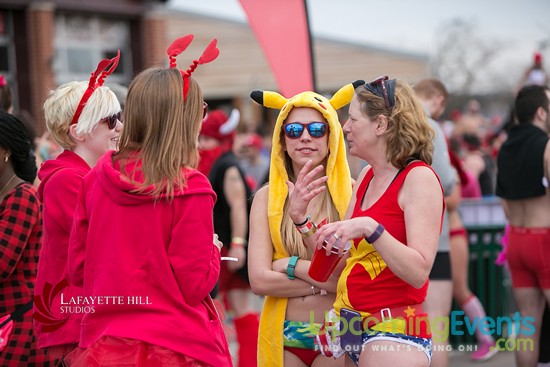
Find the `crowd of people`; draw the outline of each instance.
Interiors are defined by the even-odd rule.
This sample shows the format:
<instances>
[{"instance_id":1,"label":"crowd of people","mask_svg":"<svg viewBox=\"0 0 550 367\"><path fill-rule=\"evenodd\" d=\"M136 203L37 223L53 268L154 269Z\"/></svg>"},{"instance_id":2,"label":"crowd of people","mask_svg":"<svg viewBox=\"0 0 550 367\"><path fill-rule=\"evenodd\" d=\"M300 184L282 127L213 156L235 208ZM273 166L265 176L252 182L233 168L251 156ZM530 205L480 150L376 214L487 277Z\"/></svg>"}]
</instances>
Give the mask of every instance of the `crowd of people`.
<instances>
[{"instance_id":1,"label":"crowd of people","mask_svg":"<svg viewBox=\"0 0 550 367\"><path fill-rule=\"evenodd\" d=\"M262 106L279 110L267 150L264 137L255 132L236 133L241 119L238 109L209 109L198 81L192 75L198 66L216 60L220 52L214 39L188 68L180 70L175 60L193 41L193 34L176 39L168 48L169 67L152 67L137 74L126 89L104 83L119 63L120 55L100 61L88 81L73 81L53 89L43 104L47 132L35 139L29 126L13 114L11 89L0 76L0 366L232 366L236 361L240 367L269 366L371 366L375 364L448 367L448 339L440 337L454 301L472 321L486 318L484 306L468 286L468 235L459 211L461 201L493 194L501 198L509 224L506 253L516 305L521 317L533 319L534 333L521 336L533 341L533 351L516 351L516 365L528 367L547 360L540 340L547 337L543 323L544 304L550 303L550 268L546 249L549 239L550 219L550 92L538 53L515 98L511 121L502 129L491 130L478 101L471 100L450 129L441 122L450 95L442 81L431 78L413 84L386 77L346 84L329 98L311 90L287 98L273 91L253 91L250 98ZM477 347L470 357L480 362L491 358L499 349L485 326L476 326ZM232 353L228 344L234 331L238 352ZM350 159L362 162L360 171L350 171ZM261 315L253 304L259 295L263 300ZM332 267L318 265L332 257Z\"/></svg>"}]
</instances>

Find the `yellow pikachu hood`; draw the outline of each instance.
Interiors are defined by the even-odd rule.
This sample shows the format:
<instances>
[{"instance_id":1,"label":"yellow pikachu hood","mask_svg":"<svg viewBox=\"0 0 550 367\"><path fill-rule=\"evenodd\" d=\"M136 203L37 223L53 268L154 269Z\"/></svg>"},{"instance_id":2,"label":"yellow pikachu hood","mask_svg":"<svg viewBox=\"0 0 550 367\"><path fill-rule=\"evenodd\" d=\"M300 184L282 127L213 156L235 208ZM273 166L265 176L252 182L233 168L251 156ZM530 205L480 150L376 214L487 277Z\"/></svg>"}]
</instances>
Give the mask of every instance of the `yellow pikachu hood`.
<instances>
[{"instance_id":1,"label":"yellow pikachu hood","mask_svg":"<svg viewBox=\"0 0 550 367\"><path fill-rule=\"evenodd\" d=\"M336 92L330 100L317 93L309 91L300 93L289 99L275 92L265 91L253 91L250 98L267 108L281 109L274 128L269 179L268 220L271 237L274 248L273 261L289 256L282 243L280 230L281 226L284 204L288 194L288 188L285 182L289 179L285 167L285 153L280 140L282 125L293 107L309 107L320 111L329 124L329 155L325 172L328 177L327 186L340 217L343 218L351 198L352 182L346 152L343 132L336 111L350 102L354 94L355 88L363 84L362 79L346 85ZM287 298L279 298L267 296L265 300L260 323L258 353L258 366L268 366L279 367L283 366L283 326L287 303Z\"/></svg>"}]
</instances>

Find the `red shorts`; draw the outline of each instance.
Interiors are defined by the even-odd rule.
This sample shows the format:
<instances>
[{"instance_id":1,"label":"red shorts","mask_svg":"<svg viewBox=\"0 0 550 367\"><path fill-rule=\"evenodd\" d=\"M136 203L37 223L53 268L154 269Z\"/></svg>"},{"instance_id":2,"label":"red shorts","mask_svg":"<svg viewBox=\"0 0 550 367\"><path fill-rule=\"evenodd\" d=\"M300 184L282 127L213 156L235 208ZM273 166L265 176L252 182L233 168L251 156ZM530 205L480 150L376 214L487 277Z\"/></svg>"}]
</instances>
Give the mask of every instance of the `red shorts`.
<instances>
[{"instance_id":1,"label":"red shorts","mask_svg":"<svg viewBox=\"0 0 550 367\"><path fill-rule=\"evenodd\" d=\"M449 231L450 238L457 236L462 236L468 238L468 234L467 230L463 227L461 228L454 229Z\"/></svg>"},{"instance_id":2,"label":"red shorts","mask_svg":"<svg viewBox=\"0 0 550 367\"><path fill-rule=\"evenodd\" d=\"M507 256L511 274L513 287L518 288L533 288L550 289L550 228L531 228L511 227L510 231Z\"/></svg>"},{"instance_id":3,"label":"red shorts","mask_svg":"<svg viewBox=\"0 0 550 367\"><path fill-rule=\"evenodd\" d=\"M285 350L293 354L297 357L307 366L312 366L312 365L314 361L321 353L321 352L317 350L303 349L301 348L287 347L285 345L284 350Z\"/></svg>"},{"instance_id":4,"label":"red shorts","mask_svg":"<svg viewBox=\"0 0 550 367\"><path fill-rule=\"evenodd\" d=\"M103 336L96 341L87 348L77 348L64 359L67 366L85 366L89 367L104 366L123 366L146 367L178 366L185 367L209 367L206 363L199 361L166 348L141 341L127 338L107 336Z\"/></svg>"}]
</instances>

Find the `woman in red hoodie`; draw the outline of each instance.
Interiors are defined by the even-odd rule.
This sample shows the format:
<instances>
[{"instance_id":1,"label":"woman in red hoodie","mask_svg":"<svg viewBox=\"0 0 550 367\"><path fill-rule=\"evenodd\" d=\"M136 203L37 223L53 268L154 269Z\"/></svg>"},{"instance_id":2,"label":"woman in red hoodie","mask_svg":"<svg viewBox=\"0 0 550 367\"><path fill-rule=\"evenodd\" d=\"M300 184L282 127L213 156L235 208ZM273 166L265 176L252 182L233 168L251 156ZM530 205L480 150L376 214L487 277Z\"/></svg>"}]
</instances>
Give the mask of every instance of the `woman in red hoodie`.
<instances>
[{"instance_id":1,"label":"woman in red hoodie","mask_svg":"<svg viewBox=\"0 0 550 367\"><path fill-rule=\"evenodd\" d=\"M66 300L68 307L84 310L79 348L66 359L71 366L109 365L142 366L231 366L231 359L219 316L209 295L219 277L221 244L214 235L212 211L216 198L207 178L196 169L198 158L198 138L201 122L206 109L200 87L190 75L197 65L213 60L219 52L212 41L203 55L186 72L176 69L175 56L190 44L192 35L176 41L168 50L172 67L168 69L152 68L140 73L130 84L125 107L125 125L118 153L110 152L103 156L84 179L75 216L69 251L69 283L84 287L83 298Z\"/></svg>"},{"instance_id":2,"label":"woman in red hoodie","mask_svg":"<svg viewBox=\"0 0 550 367\"><path fill-rule=\"evenodd\" d=\"M121 108L116 96L109 88L102 86L104 78L113 71L118 62L118 56L110 60L104 60L100 62L97 69L88 82L80 81L69 82L60 86L52 92L44 104L46 123L51 138L65 150L56 159L44 161L38 173L41 182L38 189L38 195L43 204L44 234L36 281L34 312L35 318L34 325L40 348L48 348L48 354L60 359L78 345L80 332L80 314L76 313L68 314L61 304L61 296L81 294L82 290L67 288L67 257L70 233L77 201L77 197L83 178L96 163L99 158L109 150L115 149L122 129L121 116Z\"/></svg>"}]
</instances>

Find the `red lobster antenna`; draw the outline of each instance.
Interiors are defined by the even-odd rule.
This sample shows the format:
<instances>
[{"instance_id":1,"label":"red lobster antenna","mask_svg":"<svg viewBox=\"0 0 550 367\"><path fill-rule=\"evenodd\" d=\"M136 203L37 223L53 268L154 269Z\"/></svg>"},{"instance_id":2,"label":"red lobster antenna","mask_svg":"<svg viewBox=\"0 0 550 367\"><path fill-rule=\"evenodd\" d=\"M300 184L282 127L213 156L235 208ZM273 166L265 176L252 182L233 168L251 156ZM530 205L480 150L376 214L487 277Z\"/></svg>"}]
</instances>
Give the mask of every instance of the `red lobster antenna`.
<instances>
[{"instance_id":1,"label":"red lobster antenna","mask_svg":"<svg viewBox=\"0 0 550 367\"><path fill-rule=\"evenodd\" d=\"M189 82L189 78L198 65L209 63L217 58L219 54L219 50L216 46L218 40L213 39L204 51L198 60L194 60L187 71L179 70L183 78L183 99L185 100L188 94ZM179 38L172 42L168 48L167 53L169 57L170 64L170 68L176 68L176 57L180 54L187 48L194 38L194 34L190 34L183 37Z\"/></svg>"},{"instance_id":2,"label":"red lobster antenna","mask_svg":"<svg viewBox=\"0 0 550 367\"><path fill-rule=\"evenodd\" d=\"M120 58L120 50L118 50L117 54L114 58L110 59L104 59L99 62L97 67L95 71L91 75L88 86L78 105L72 120L71 125L77 123L84 107L91 96L96 89L97 88L102 86L106 77L113 73L117 66Z\"/></svg>"}]
</instances>

